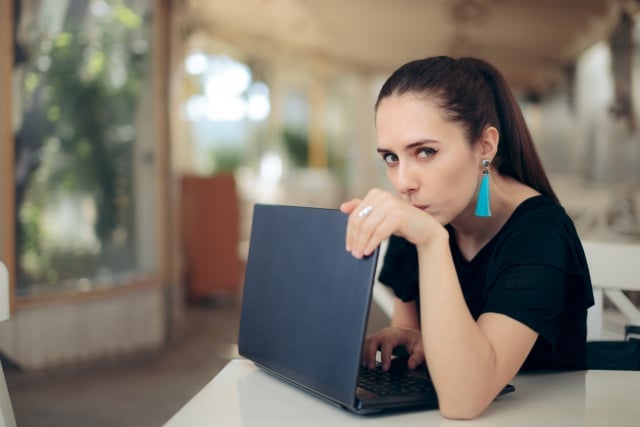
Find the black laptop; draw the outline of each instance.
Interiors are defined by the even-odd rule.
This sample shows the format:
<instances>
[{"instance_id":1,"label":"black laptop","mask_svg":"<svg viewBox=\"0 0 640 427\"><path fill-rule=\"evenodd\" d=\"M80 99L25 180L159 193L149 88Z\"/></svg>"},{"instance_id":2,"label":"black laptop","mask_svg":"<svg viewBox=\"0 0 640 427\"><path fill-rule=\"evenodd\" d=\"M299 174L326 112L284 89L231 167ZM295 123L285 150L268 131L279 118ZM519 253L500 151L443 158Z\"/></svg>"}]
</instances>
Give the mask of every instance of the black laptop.
<instances>
[{"instance_id":1,"label":"black laptop","mask_svg":"<svg viewBox=\"0 0 640 427\"><path fill-rule=\"evenodd\" d=\"M378 251L363 259L357 259L345 250L346 215L337 210L295 206L256 204L254 209L243 296L238 344L240 354L268 372L304 390L355 413L368 414L391 410L434 409L438 407L437 396L424 366L416 370L406 369L406 357L396 357L389 372L383 372L380 368L371 370L360 367L361 354L366 332L378 255ZM513 387L508 386L503 392L513 391Z\"/></svg>"}]
</instances>

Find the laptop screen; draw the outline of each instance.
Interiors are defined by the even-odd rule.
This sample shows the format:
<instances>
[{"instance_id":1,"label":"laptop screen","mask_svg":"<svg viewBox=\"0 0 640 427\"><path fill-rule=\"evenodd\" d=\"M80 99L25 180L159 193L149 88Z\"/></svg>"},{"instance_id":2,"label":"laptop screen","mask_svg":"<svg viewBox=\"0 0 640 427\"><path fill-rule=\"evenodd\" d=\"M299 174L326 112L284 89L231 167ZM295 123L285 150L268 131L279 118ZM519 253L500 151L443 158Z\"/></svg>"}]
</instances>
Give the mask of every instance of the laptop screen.
<instances>
[{"instance_id":1,"label":"laptop screen","mask_svg":"<svg viewBox=\"0 0 640 427\"><path fill-rule=\"evenodd\" d=\"M254 210L244 288L239 338L239 353L263 367L297 384L345 405L353 405L362 346L366 329L378 252L364 259L357 260L345 250L346 215L337 210L305 207L257 204Z\"/></svg>"}]
</instances>

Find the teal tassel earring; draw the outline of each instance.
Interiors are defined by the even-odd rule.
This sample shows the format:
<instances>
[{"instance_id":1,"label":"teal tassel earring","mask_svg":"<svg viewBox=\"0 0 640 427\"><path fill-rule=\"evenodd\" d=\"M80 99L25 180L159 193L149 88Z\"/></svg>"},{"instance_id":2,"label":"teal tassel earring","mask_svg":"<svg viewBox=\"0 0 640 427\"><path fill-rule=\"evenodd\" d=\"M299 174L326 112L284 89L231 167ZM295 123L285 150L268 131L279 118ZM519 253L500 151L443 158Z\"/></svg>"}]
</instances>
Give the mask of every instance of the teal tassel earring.
<instances>
[{"instance_id":1,"label":"teal tassel earring","mask_svg":"<svg viewBox=\"0 0 640 427\"><path fill-rule=\"evenodd\" d=\"M489 176L489 160L482 160L482 165L484 169L479 192L476 206L475 215L481 217L491 217L490 204L490 199Z\"/></svg>"}]
</instances>

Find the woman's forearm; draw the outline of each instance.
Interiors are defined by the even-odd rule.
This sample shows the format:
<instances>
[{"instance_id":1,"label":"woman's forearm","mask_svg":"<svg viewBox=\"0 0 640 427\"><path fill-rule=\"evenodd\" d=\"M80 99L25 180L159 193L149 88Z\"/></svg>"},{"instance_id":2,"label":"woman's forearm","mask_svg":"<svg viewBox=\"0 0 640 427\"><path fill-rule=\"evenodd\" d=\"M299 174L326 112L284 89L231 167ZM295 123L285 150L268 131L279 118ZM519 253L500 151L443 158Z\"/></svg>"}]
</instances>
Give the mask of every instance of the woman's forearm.
<instances>
[{"instance_id":1,"label":"woman's forearm","mask_svg":"<svg viewBox=\"0 0 640 427\"><path fill-rule=\"evenodd\" d=\"M488 406L501 386L492 381L495 376L495 355L490 341L473 318L466 305L449 249L448 236L444 235L433 240L426 246L419 248L421 317L421 326L426 358L439 398L441 410L445 416L456 418L467 418L474 417Z\"/></svg>"}]
</instances>

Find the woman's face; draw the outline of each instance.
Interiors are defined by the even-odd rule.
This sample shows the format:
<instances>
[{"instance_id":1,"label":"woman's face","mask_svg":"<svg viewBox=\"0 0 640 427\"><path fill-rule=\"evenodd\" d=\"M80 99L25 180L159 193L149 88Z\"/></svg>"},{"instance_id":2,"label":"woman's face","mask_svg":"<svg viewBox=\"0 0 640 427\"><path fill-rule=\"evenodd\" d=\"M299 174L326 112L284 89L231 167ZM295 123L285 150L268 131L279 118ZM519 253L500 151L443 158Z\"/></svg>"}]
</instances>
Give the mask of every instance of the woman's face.
<instances>
[{"instance_id":1,"label":"woman's face","mask_svg":"<svg viewBox=\"0 0 640 427\"><path fill-rule=\"evenodd\" d=\"M391 183L404 199L416 207L425 210L443 225L452 222L463 213L474 212L476 195L482 171L480 144L470 145L460 124L446 120L434 102L409 94L400 96L394 95L385 98L380 102L376 115L376 128L378 143L378 150L386 166L386 171Z\"/></svg>"}]
</instances>

